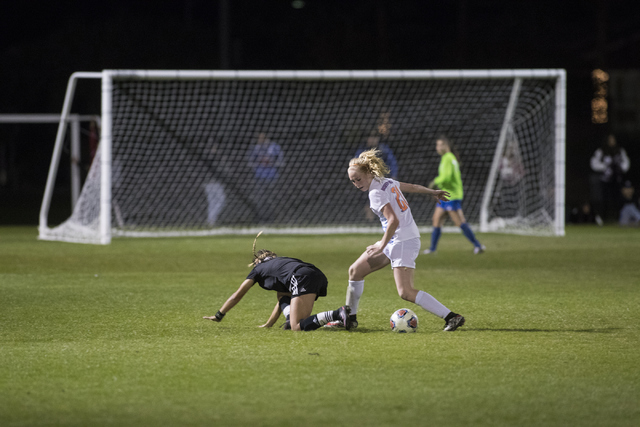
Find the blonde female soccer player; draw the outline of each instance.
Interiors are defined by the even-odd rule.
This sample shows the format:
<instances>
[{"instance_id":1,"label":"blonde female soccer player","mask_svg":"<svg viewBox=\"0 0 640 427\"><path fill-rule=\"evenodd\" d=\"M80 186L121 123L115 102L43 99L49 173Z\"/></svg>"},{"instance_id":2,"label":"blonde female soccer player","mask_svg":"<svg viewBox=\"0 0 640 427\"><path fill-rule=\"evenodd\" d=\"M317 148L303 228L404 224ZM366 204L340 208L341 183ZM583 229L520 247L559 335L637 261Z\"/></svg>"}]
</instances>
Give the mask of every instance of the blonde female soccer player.
<instances>
[{"instance_id":1,"label":"blonde female soccer player","mask_svg":"<svg viewBox=\"0 0 640 427\"><path fill-rule=\"evenodd\" d=\"M441 234L441 228L445 220L444 214L447 213L456 226L460 227L464 235L473 245L475 254L483 253L486 248L476 239L475 235L467 223L461 206L463 197L463 188L458 157L454 152L451 142L447 137L441 136L436 141L436 150L441 157L439 166L438 175L429 186L431 187L436 186L450 194L450 200L442 203L436 207L433 216L433 229L430 248L422 252L426 254L431 254L435 253Z\"/></svg>"},{"instance_id":2,"label":"blonde female soccer player","mask_svg":"<svg viewBox=\"0 0 640 427\"><path fill-rule=\"evenodd\" d=\"M272 251L264 250L255 251L256 241L261 231L253 242L253 261L249 266L253 268L237 290L222 306L214 316L206 316L204 319L220 322L229 310L238 303L255 283L267 290L276 291L278 300L272 313L266 324L260 327L270 327L274 325L282 311L287 321L284 329L301 330L308 331L317 329L332 321L340 321L348 331L351 327L349 315L350 307L344 306L334 310L311 315L314 304L318 297L323 297L327 295L328 280L321 270L312 264L304 262L296 258L280 257Z\"/></svg>"},{"instance_id":3,"label":"blonde female soccer player","mask_svg":"<svg viewBox=\"0 0 640 427\"><path fill-rule=\"evenodd\" d=\"M420 235L414 220L408 203L402 193L417 193L428 194L439 201L446 201L449 195L447 191L430 189L420 185L404 183L385 177L390 171L380 157L377 149L364 152L349 162L348 175L350 180L356 188L369 194L370 208L380 219L384 233L381 240L366 248L365 252L349 267L349 282L347 290L347 304L351 309L352 328L357 326L357 312L364 285L364 278L371 273L391 265L398 293L402 299L417 304L425 310L445 320L444 331L454 331L465 323L464 317L451 311L429 294L414 288L414 273L416 265L415 261L420 252Z\"/></svg>"}]
</instances>

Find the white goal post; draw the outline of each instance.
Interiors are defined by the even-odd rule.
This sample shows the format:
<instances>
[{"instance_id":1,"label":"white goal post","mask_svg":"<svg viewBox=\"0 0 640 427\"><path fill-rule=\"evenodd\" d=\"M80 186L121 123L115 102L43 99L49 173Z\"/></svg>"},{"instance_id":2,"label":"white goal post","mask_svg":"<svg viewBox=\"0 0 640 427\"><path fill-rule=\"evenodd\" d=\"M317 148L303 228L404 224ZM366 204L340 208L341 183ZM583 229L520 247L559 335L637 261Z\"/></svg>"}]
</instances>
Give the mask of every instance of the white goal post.
<instances>
[{"instance_id":1,"label":"white goal post","mask_svg":"<svg viewBox=\"0 0 640 427\"><path fill-rule=\"evenodd\" d=\"M113 236L149 237L255 233L260 230L275 233L338 233L379 232L379 227L366 212L367 198L350 184L345 173L349 160L365 147L376 145L384 152L394 177L401 181L428 185L438 172L439 157L434 148L437 136L447 135L459 153L465 192L463 206L468 222L482 231L542 235L564 235L566 72L561 69L520 70L258 71L110 70L94 73L74 73L69 81L40 216L39 239L108 244ZM70 219L51 228L47 220L64 133L63 123L70 114L77 79L102 79L100 146ZM408 195L413 215L422 232L428 232L435 203L425 196Z\"/></svg>"}]
</instances>

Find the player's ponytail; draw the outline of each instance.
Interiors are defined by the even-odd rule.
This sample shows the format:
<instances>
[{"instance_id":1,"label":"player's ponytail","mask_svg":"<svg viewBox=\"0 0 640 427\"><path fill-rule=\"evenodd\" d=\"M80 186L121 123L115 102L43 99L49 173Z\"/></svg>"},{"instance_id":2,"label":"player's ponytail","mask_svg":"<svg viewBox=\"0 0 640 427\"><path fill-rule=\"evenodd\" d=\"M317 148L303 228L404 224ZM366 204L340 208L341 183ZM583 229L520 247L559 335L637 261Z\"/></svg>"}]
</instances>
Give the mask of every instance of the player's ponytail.
<instances>
[{"instance_id":1,"label":"player's ponytail","mask_svg":"<svg viewBox=\"0 0 640 427\"><path fill-rule=\"evenodd\" d=\"M353 158L349 163L349 167L356 167L366 173L371 173L374 177L381 178L385 177L390 171L390 170L380 156L381 152L376 148L362 152L357 158Z\"/></svg>"},{"instance_id":2,"label":"player's ponytail","mask_svg":"<svg viewBox=\"0 0 640 427\"><path fill-rule=\"evenodd\" d=\"M260 231L257 235L254 240L252 249L252 253L254 256L255 259L256 251L256 247L257 239L263 232L264 231Z\"/></svg>"},{"instance_id":3,"label":"player's ponytail","mask_svg":"<svg viewBox=\"0 0 640 427\"><path fill-rule=\"evenodd\" d=\"M256 252L256 247L257 239L264 231L260 231L257 235L254 240L252 249L253 261L247 267L254 267L261 262L277 257L277 255L273 252L268 250L262 249Z\"/></svg>"}]
</instances>

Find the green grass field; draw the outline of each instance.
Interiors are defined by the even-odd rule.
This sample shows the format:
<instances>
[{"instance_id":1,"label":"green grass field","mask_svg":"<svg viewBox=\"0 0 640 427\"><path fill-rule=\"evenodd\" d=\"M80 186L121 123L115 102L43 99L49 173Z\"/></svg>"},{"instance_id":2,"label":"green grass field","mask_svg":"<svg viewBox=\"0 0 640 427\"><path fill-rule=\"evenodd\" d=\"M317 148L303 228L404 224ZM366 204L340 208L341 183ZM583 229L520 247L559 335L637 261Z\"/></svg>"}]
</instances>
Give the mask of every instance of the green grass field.
<instances>
[{"instance_id":1,"label":"green grass field","mask_svg":"<svg viewBox=\"0 0 640 427\"><path fill-rule=\"evenodd\" d=\"M255 286L219 325L201 318L213 314L248 274L252 236L169 239L116 239L109 247L37 241L35 227L0 227L0 426L203 425L242 426L384 426L389 425L460 426L640 426L640 230L612 227L569 227L565 238L540 238L491 234L479 236L489 251L476 257L462 235L443 235L438 255L419 257L415 287L429 292L451 309L465 315L468 324L454 333L442 333L443 321L398 298L389 268L368 277L359 312L360 327L352 332L324 329L305 333L257 328L269 317L276 296ZM313 312L334 309L344 303L348 266L378 235L292 236L261 236L258 246L317 264L329 277L329 295L317 302ZM414 309L421 320L417 334L395 334L389 331L388 316L405 305Z\"/></svg>"}]
</instances>

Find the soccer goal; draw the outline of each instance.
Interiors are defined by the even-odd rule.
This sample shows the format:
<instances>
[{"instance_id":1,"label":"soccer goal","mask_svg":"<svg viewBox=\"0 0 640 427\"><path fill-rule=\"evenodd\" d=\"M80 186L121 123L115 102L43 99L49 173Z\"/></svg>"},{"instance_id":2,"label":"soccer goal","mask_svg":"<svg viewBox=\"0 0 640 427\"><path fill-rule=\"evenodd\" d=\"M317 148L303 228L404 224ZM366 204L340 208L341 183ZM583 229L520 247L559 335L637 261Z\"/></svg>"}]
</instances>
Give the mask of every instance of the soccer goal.
<instances>
[{"instance_id":1,"label":"soccer goal","mask_svg":"<svg viewBox=\"0 0 640 427\"><path fill-rule=\"evenodd\" d=\"M340 233L379 232L380 226L367 212L367 195L356 190L347 178L347 163L359 150L375 146L383 151L397 180L428 185L437 174L440 157L435 150L436 137L448 135L459 153L465 193L463 207L469 223L481 231L545 235L564 235L565 109L565 71L560 69L525 70L353 71L200 71L112 70L71 75L61 118L70 114L77 79L102 79L100 145L70 219L50 228L47 220L65 128L58 132L40 215L40 239L108 244L113 236L190 236L238 233ZM425 196L407 195L413 215L422 231L429 232L435 202Z\"/></svg>"}]
</instances>

